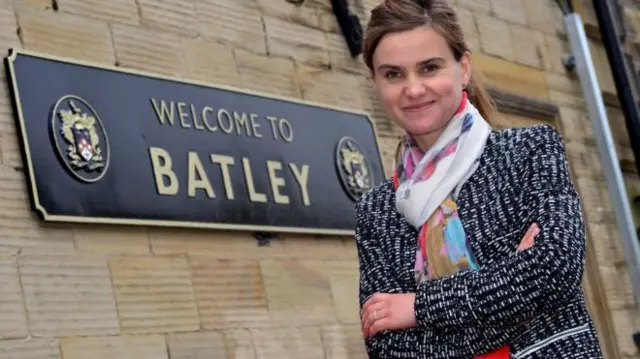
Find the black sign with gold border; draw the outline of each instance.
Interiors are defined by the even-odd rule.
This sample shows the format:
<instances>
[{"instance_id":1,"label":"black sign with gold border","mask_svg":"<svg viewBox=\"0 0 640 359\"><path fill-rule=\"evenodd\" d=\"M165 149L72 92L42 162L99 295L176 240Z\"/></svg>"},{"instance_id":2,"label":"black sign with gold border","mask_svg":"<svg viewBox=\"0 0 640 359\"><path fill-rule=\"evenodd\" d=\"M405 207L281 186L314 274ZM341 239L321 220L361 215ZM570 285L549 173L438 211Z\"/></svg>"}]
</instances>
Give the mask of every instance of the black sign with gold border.
<instances>
[{"instance_id":1,"label":"black sign with gold border","mask_svg":"<svg viewBox=\"0 0 640 359\"><path fill-rule=\"evenodd\" d=\"M19 132L32 205L45 221L209 228L236 230L344 235L352 234L355 226L354 201L363 193L383 180L384 174L374 124L366 113L237 89L119 68L92 64L20 50L13 50L5 60Z\"/></svg>"}]
</instances>

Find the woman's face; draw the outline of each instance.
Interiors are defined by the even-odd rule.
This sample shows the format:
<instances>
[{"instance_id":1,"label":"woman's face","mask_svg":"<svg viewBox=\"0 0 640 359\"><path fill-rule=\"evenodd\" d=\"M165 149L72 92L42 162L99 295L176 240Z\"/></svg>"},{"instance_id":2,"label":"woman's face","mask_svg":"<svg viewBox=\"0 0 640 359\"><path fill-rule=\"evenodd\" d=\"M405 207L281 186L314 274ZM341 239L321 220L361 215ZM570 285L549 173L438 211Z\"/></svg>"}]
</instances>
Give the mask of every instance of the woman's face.
<instances>
[{"instance_id":1,"label":"woman's face","mask_svg":"<svg viewBox=\"0 0 640 359\"><path fill-rule=\"evenodd\" d=\"M447 125L459 106L464 85L468 83L471 72L471 61L468 52L457 62L445 39L430 27L424 26L407 31L387 34L380 41L373 55L373 79L381 100L389 116L410 134L420 143L420 137L437 137Z\"/></svg>"}]
</instances>

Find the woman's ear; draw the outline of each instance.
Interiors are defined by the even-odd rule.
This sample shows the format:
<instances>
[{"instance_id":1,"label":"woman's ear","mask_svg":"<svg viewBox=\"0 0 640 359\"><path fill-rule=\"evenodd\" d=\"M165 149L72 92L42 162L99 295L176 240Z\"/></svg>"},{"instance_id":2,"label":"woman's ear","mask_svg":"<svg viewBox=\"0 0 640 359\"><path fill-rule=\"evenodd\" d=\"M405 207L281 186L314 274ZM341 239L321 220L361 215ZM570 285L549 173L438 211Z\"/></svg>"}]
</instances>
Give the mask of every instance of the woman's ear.
<instances>
[{"instance_id":1,"label":"woman's ear","mask_svg":"<svg viewBox=\"0 0 640 359\"><path fill-rule=\"evenodd\" d=\"M469 85L471 79L472 67L472 62L471 53L467 50L462 56L459 62L460 62L462 73L461 73L463 88L468 85Z\"/></svg>"},{"instance_id":2,"label":"woman's ear","mask_svg":"<svg viewBox=\"0 0 640 359\"><path fill-rule=\"evenodd\" d=\"M374 77L375 75L373 70L370 70L367 77L371 85L375 85L375 79Z\"/></svg>"}]
</instances>

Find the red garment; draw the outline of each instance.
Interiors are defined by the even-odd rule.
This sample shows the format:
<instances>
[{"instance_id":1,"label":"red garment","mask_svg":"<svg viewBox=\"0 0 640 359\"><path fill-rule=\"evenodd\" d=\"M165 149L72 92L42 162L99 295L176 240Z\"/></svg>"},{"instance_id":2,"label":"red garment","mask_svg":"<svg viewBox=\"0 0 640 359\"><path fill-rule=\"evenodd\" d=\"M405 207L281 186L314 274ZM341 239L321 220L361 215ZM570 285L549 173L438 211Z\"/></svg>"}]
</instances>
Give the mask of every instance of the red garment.
<instances>
[{"instance_id":1,"label":"red garment","mask_svg":"<svg viewBox=\"0 0 640 359\"><path fill-rule=\"evenodd\" d=\"M473 359L509 359L510 355L510 350L508 346L505 346L501 348L489 353L473 357L475 358Z\"/></svg>"}]
</instances>

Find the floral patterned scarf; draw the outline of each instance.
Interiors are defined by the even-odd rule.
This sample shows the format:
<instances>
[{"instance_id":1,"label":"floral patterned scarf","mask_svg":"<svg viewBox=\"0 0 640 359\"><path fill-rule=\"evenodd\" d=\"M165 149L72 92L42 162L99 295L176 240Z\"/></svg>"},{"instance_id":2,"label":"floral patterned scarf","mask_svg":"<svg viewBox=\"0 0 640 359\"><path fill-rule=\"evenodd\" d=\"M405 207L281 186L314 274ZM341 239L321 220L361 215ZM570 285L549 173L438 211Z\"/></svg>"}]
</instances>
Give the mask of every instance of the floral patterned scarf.
<instances>
[{"instance_id":1,"label":"floral patterned scarf","mask_svg":"<svg viewBox=\"0 0 640 359\"><path fill-rule=\"evenodd\" d=\"M415 268L415 275L417 283L468 269L477 270L478 266L469 249L464 229L458 214L458 207L456 203L457 194L464 183L476 169L491 128L478 111L468 100L464 91L459 109L434 145L425 154L420 151L410 136L405 137L400 159L393 176L396 193L396 208L418 232ZM437 229L437 233L426 235L430 227Z\"/></svg>"}]
</instances>

